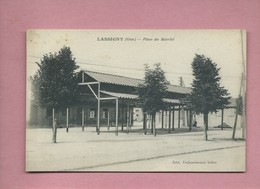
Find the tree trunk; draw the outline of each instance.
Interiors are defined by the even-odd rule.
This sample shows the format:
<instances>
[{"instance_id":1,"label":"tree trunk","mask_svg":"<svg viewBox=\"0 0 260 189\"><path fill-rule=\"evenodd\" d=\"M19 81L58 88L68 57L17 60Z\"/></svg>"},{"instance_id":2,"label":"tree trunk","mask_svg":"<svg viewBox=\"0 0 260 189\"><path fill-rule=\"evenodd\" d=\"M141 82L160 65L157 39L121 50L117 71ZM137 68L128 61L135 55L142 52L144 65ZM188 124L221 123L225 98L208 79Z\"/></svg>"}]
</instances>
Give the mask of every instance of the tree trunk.
<instances>
[{"instance_id":1,"label":"tree trunk","mask_svg":"<svg viewBox=\"0 0 260 189\"><path fill-rule=\"evenodd\" d=\"M179 105L178 114L178 128L180 128L180 107Z\"/></svg>"},{"instance_id":2,"label":"tree trunk","mask_svg":"<svg viewBox=\"0 0 260 189\"><path fill-rule=\"evenodd\" d=\"M151 117L148 113L147 115L148 117L148 127L150 130L151 126Z\"/></svg>"},{"instance_id":3,"label":"tree trunk","mask_svg":"<svg viewBox=\"0 0 260 189\"><path fill-rule=\"evenodd\" d=\"M186 127L185 120L185 111L183 105L181 110L182 118L182 123L183 127Z\"/></svg>"},{"instance_id":4,"label":"tree trunk","mask_svg":"<svg viewBox=\"0 0 260 189\"><path fill-rule=\"evenodd\" d=\"M152 115L153 131L155 137L156 135L156 126L155 119L155 115Z\"/></svg>"},{"instance_id":5,"label":"tree trunk","mask_svg":"<svg viewBox=\"0 0 260 189\"><path fill-rule=\"evenodd\" d=\"M145 136L147 133L147 124L146 121L147 123L146 118L146 113L143 113L143 126Z\"/></svg>"},{"instance_id":6,"label":"tree trunk","mask_svg":"<svg viewBox=\"0 0 260 189\"><path fill-rule=\"evenodd\" d=\"M57 139L56 141L57 135L57 127L55 125L55 128L53 130L53 136L52 141L53 143L57 143Z\"/></svg>"},{"instance_id":7,"label":"tree trunk","mask_svg":"<svg viewBox=\"0 0 260 189\"><path fill-rule=\"evenodd\" d=\"M52 142L54 143L58 142L56 141L57 133L57 120L55 118L55 110L53 107L52 112L53 122L53 126L52 130L53 130Z\"/></svg>"},{"instance_id":8,"label":"tree trunk","mask_svg":"<svg viewBox=\"0 0 260 189\"><path fill-rule=\"evenodd\" d=\"M189 124L188 122L189 126L189 131L193 130L192 129L192 125L193 121L192 117L193 113L192 115L192 110L190 110L189 113Z\"/></svg>"},{"instance_id":9,"label":"tree trunk","mask_svg":"<svg viewBox=\"0 0 260 189\"><path fill-rule=\"evenodd\" d=\"M151 115L151 133L153 133L154 129L154 123L153 119L154 119L153 115Z\"/></svg>"},{"instance_id":10,"label":"tree trunk","mask_svg":"<svg viewBox=\"0 0 260 189\"><path fill-rule=\"evenodd\" d=\"M208 113L204 113L204 138L206 142L208 139L207 131L208 129Z\"/></svg>"},{"instance_id":11,"label":"tree trunk","mask_svg":"<svg viewBox=\"0 0 260 189\"><path fill-rule=\"evenodd\" d=\"M162 130L164 127L164 111L162 109Z\"/></svg>"},{"instance_id":12,"label":"tree trunk","mask_svg":"<svg viewBox=\"0 0 260 189\"><path fill-rule=\"evenodd\" d=\"M224 109L222 109L221 112L221 130L223 130L224 118Z\"/></svg>"},{"instance_id":13,"label":"tree trunk","mask_svg":"<svg viewBox=\"0 0 260 189\"><path fill-rule=\"evenodd\" d=\"M129 104L127 104L126 115L126 124L127 130L127 134L129 134L129 116L130 118L129 114L130 110L129 109Z\"/></svg>"}]
</instances>

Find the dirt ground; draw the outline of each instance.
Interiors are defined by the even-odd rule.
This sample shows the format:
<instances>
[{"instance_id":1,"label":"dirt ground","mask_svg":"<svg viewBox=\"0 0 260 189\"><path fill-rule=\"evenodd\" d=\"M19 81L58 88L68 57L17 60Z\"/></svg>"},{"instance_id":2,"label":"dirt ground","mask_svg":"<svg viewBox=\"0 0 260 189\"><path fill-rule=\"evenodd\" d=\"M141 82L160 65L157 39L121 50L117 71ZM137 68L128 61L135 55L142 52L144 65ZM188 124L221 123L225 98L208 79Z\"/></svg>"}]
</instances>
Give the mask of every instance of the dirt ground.
<instances>
[{"instance_id":1,"label":"dirt ground","mask_svg":"<svg viewBox=\"0 0 260 189\"><path fill-rule=\"evenodd\" d=\"M58 129L57 136L57 143L52 143L52 129L27 129L26 135L26 171L118 171L122 172L133 171L168 171L172 172L177 171L245 171L246 149L244 140L231 140L232 129L212 129L208 131L208 135L209 141L203 141L203 128L194 128L192 132L187 132L187 128L177 129L169 134L167 129L157 131L157 136L153 136L150 132L145 136L140 127L136 126L130 130L129 134L124 130L119 132L117 137L113 128L108 129L102 126L100 135L97 135L94 127L86 127L84 133L80 127L70 128L68 134L65 128ZM236 136L241 138L241 130L237 130Z\"/></svg>"}]
</instances>

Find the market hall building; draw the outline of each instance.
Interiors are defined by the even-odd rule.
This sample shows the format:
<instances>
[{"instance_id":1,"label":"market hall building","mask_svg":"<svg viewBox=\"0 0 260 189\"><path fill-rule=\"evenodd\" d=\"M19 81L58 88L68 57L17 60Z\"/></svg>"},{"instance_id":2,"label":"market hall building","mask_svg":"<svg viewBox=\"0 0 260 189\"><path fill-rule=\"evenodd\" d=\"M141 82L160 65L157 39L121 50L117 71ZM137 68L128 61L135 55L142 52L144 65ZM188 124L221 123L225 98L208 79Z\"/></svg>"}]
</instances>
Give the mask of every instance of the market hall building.
<instances>
[{"instance_id":1,"label":"market hall building","mask_svg":"<svg viewBox=\"0 0 260 189\"><path fill-rule=\"evenodd\" d=\"M124 130L135 126L135 121L141 121L146 120L146 125L151 124L148 115L144 115L141 109L138 105L138 99L137 90L138 84L143 83L144 80L110 74L103 73L84 70L79 71L79 101L78 105L66 108L57 114L56 115L59 127L72 127L81 126L83 131L85 127L96 126L99 133L101 127L115 127ZM191 92L191 88L173 85L169 85L166 97L164 100L165 105L165 109L160 111L156 116L157 128L168 128L174 131L174 128L187 127L187 126L191 128L192 122L192 114L181 103L180 99L185 97L189 93ZM52 127L52 109L40 107L32 103L31 108L29 125L36 127ZM234 112L236 108L232 102L231 112ZM220 122L218 116L216 116L218 124Z\"/></svg>"}]
</instances>

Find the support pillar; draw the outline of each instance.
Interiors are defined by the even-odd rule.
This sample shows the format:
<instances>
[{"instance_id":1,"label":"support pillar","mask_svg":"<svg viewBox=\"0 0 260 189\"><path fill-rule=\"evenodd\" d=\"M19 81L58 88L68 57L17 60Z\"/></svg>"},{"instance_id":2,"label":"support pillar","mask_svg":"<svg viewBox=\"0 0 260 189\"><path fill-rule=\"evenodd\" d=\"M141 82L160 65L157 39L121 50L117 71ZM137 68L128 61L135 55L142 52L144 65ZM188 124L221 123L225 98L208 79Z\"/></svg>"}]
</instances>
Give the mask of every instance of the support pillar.
<instances>
[{"instance_id":1,"label":"support pillar","mask_svg":"<svg viewBox=\"0 0 260 189\"><path fill-rule=\"evenodd\" d=\"M178 114L178 128L180 128L180 107L179 105Z\"/></svg>"},{"instance_id":2,"label":"support pillar","mask_svg":"<svg viewBox=\"0 0 260 189\"><path fill-rule=\"evenodd\" d=\"M167 126L168 118L167 120L168 116L168 111L166 109L165 114L165 127L167 130Z\"/></svg>"},{"instance_id":3,"label":"support pillar","mask_svg":"<svg viewBox=\"0 0 260 189\"><path fill-rule=\"evenodd\" d=\"M171 130L171 110L169 110L169 129L168 131L170 134Z\"/></svg>"},{"instance_id":4,"label":"support pillar","mask_svg":"<svg viewBox=\"0 0 260 189\"><path fill-rule=\"evenodd\" d=\"M69 108L66 108L66 132L70 131L69 130Z\"/></svg>"},{"instance_id":5,"label":"support pillar","mask_svg":"<svg viewBox=\"0 0 260 189\"><path fill-rule=\"evenodd\" d=\"M236 112L234 125L233 130L232 137L233 141L235 139L235 135L237 123L238 115L238 105L236 108Z\"/></svg>"},{"instance_id":6,"label":"support pillar","mask_svg":"<svg viewBox=\"0 0 260 189\"><path fill-rule=\"evenodd\" d=\"M132 122L132 114L133 116L132 112L132 108L130 106L129 109L130 107L129 112L129 120L130 130L133 125Z\"/></svg>"},{"instance_id":7,"label":"support pillar","mask_svg":"<svg viewBox=\"0 0 260 189\"><path fill-rule=\"evenodd\" d=\"M118 98L116 98L116 130L115 134L118 135Z\"/></svg>"},{"instance_id":8,"label":"support pillar","mask_svg":"<svg viewBox=\"0 0 260 189\"><path fill-rule=\"evenodd\" d=\"M107 122L108 130L110 130L110 115L109 108L107 114L108 112L107 117L108 115L107 119Z\"/></svg>"},{"instance_id":9,"label":"support pillar","mask_svg":"<svg viewBox=\"0 0 260 189\"><path fill-rule=\"evenodd\" d=\"M55 120L55 110L56 109L52 108L52 121L53 123L52 124L54 130Z\"/></svg>"},{"instance_id":10,"label":"support pillar","mask_svg":"<svg viewBox=\"0 0 260 189\"><path fill-rule=\"evenodd\" d=\"M121 129L123 132L123 128L124 124L123 126L124 122L124 108L123 101L122 99L121 113Z\"/></svg>"},{"instance_id":11,"label":"support pillar","mask_svg":"<svg viewBox=\"0 0 260 189\"><path fill-rule=\"evenodd\" d=\"M100 83L98 83L98 100L97 98L98 102L98 105L97 103L98 108L97 109L97 133L99 136L100 132Z\"/></svg>"},{"instance_id":12,"label":"support pillar","mask_svg":"<svg viewBox=\"0 0 260 189\"><path fill-rule=\"evenodd\" d=\"M85 115L84 110L84 105L82 108L82 131L84 131L84 113ZM82 71L82 83L86 82L85 81L84 76L84 71Z\"/></svg>"},{"instance_id":13,"label":"support pillar","mask_svg":"<svg viewBox=\"0 0 260 189\"><path fill-rule=\"evenodd\" d=\"M84 131L84 118L85 120L84 115L85 115L84 106L82 106L82 131Z\"/></svg>"},{"instance_id":14,"label":"support pillar","mask_svg":"<svg viewBox=\"0 0 260 189\"><path fill-rule=\"evenodd\" d=\"M127 134L128 132L129 134L129 119L130 115L129 102L127 105L126 118Z\"/></svg>"},{"instance_id":15,"label":"support pillar","mask_svg":"<svg viewBox=\"0 0 260 189\"><path fill-rule=\"evenodd\" d=\"M175 119L175 107L173 105L173 112L172 125L172 131L174 131L174 127Z\"/></svg>"}]
</instances>

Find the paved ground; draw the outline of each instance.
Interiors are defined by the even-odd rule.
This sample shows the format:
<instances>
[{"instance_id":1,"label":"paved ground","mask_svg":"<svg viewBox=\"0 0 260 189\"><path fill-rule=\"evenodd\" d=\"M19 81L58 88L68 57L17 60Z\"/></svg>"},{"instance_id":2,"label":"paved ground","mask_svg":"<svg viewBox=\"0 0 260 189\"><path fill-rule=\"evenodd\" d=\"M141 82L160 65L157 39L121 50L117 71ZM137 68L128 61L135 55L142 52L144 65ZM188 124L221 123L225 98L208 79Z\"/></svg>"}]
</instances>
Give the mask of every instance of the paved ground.
<instances>
[{"instance_id":1,"label":"paved ground","mask_svg":"<svg viewBox=\"0 0 260 189\"><path fill-rule=\"evenodd\" d=\"M27 129L26 162L27 171L192 171L243 171L245 168L245 141L241 140L231 140L232 130L228 129L221 130L217 129L208 131L209 137L209 141L203 141L203 132L201 128L194 129L192 132L183 132L187 129L177 129L174 133L168 134L166 130L158 131L156 138L151 134L144 135L141 130L136 129L132 129L129 134L123 132L116 136L112 127L109 132L106 128L101 128L101 135L96 135L95 128L91 127L82 132L80 128L71 128L68 134L64 128L58 129L57 140L56 144L51 143L52 133L52 129ZM241 136L239 129L236 136Z\"/></svg>"}]
</instances>

